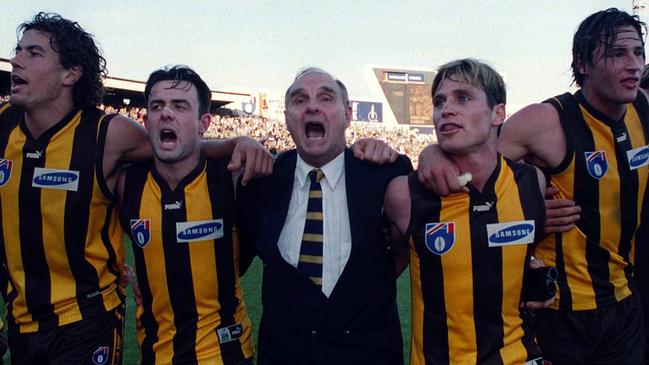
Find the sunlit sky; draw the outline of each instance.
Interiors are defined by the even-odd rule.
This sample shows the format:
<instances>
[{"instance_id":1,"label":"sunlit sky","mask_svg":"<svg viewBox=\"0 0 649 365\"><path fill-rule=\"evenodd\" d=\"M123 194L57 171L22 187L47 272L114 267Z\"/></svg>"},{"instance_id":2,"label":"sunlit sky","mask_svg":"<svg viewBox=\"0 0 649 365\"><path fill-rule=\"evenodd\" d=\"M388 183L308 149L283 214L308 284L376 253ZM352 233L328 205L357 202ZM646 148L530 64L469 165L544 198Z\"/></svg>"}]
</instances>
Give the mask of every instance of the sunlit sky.
<instances>
[{"instance_id":1,"label":"sunlit sky","mask_svg":"<svg viewBox=\"0 0 649 365\"><path fill-rule=\"evenodd\" d=\"M508 89L508 103L514 107L542 100L569 88L571 80L570 66L572 37L580 21L593 12L614 6L632 13L632 1L577 0L433 1L247 1L227 2L223 1L73 0L62 1L4 0L0 17L0 57L10 57L16 42L16 26L40 11L52 11L79 22L84 28L95 36L107 59L109 75L145 81L151 71L164 65L180 63L189 65L202 75L212 89L223 91L285 90L298 70L307 66L317 66L326 69L346 83L352 97L364 98L371 96L362 71L368 64L422 67L436 67L455 58L472 57L487 61L504 75Z\"/></svg>"}]
</instances>

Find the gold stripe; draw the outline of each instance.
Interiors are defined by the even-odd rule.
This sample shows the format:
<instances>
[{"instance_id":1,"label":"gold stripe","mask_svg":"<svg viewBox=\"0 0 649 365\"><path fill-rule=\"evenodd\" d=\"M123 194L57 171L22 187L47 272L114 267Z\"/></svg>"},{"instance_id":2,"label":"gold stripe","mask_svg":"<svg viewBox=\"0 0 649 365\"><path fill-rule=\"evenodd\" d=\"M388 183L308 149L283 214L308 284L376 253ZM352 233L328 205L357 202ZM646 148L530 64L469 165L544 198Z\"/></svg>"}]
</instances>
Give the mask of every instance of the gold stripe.
<instances>
[{"instance_id":1,"label":"gold stripe","mask_svg":"<svg viewBox=\"0 0 649 365\"><path fill-rule=\"evenodd\" d=\"M318 277L310 277L311 280L315 283L319 285L322 285L322 278Z\"/></svg>"},{"instance_id":2,"label":"gold stripe","mask_svg":"<svg viewBox=\"0 0 649 365\"><path fill-rule=\"evenodd\" d=\"M319 234L314 234L304 233L302 240L305 241L319 242L323 242L323 235Z\"/></svg>"},{"instance_id":3,"label":"gold stripe","mask_svg":"<svg viewBox=\"0 0 649 365\"><path fill-rule=\"evenodd\" d=\"M321 212L307 212L306 219L309 220L323 220L323 213Z\"/></svg>"},{"instance_id":4,"label":"gold stripe","mask_svg":"<svg viewBox=\"0 0 649 365\"><path fill-rule=\"evenodd\" d=\"M507 345L500 349L500 354L504 364L521 363L525 361L527 352L521 340L525 335L523 328L523 321L520 315L519 302L519 296L509 295L501 295L502 316L503 324L503 343ZM495 185L495 191L502 192L496 204L496 211L498 215L498 222L509 222L525 219L524 208L520 196L530 197L529 193L536 193L536 191L520 191L514 176L514 172L507 164L501 155L501 170ZM528 261L528 245L512 245L503 247L501 251L502 269L502 289L504 293L521 293L523 284L523 273ZM538 188L536 184L529 187L534 190ZM535 227L536 230L542 227Z\"/></svg>"},{"instance_id":5,"label":"gold stripe","mask_svg":"<svg viewBox=\"0 0 649 365\"><path fill-rule=\"evenodd\" d=\"M306 255L300 255L299 261L302 262L306 263L321 264L323 263L323 259L322 256Z\"/></svg>"},{"instance_id":6,"label":"gold stripe","mask_svg":"<svg viewBox=\"0 0 649 365\"><path fill-rule=\"evenodd\" d=\"M320 190L311 190L309 193L309 198L322 198L322 191Z\"/></svg>"}]
</instances>

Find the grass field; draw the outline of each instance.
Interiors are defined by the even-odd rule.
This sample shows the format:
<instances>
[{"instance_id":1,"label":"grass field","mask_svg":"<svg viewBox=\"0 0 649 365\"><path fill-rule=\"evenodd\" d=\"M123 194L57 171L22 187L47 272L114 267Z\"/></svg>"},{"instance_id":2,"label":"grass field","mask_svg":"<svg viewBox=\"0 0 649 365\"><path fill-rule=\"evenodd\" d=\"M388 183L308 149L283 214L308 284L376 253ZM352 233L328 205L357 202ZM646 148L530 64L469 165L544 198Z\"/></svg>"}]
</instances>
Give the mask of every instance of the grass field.
<instances>
[{"instance_id":1,"label":"grass field","mask_svg":"<svg viewBox=\"0 0 649 365\"><path fill-rule=\"evenodd\" d=\"M256 345L256 335L257 329L261 315L261 288L262 266L258 258L253 263L242 279L242 283L249 316L254 328L255 347ZM399 279L397 285L398 300L402 331L404 338L404 355L406 359L406 364L409 356L410 344L410 293L409 274L407 270ZM139 355L137 345L137 340L135 332L135 304L129 287L127 302L127 312L124 345L124 350L123 365L134 365L138 364ZM133 260L130 242L127 245L127 263L133 266ZM3 364L9 364L8 355L5 355ZM2 306L2 317L4 320L4 306Z\"/></svg>"}]
</instances>

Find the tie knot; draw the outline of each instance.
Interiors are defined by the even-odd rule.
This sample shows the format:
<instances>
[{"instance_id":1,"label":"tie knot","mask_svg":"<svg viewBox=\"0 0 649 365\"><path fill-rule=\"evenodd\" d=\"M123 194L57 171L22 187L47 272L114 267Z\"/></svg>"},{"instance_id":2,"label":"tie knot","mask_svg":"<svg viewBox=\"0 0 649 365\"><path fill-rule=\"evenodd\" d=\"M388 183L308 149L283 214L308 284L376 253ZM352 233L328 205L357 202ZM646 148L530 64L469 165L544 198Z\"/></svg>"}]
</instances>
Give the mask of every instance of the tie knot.
<instances>
[{"instance_id":1,"label":"tie knot","mask_svg":"<svg viewBox=\"0 0 649 365\"><path fill-rule=\"evenodd\" d=\"M309 172L309 177L312 183L320 183L320 182L324 176L324 174L322 170L320 169L314 169Z\"/></svg>"}]
</instances>

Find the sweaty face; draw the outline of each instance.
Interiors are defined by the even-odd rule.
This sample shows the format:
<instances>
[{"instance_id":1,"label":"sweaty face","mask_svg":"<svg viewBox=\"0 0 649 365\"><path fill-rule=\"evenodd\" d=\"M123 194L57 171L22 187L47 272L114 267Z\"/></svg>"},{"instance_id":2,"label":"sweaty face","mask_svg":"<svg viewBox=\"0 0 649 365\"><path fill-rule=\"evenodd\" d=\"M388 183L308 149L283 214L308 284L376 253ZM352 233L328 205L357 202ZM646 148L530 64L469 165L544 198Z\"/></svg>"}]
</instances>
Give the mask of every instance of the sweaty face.
<instances>
[{"instance_id":1,"label":"sweaty face","mask_svg":"<svg viewBox=\"0 0 649 365\"><path fill-rule=\"evenodd\" d=\"M296 145L301 158L312 166L319 167L332 160L343 151L346 145L345 136L345 131L349 124L351 116L351 107L343 106L342 92L339 86L331 76L321 72L314 72L301 76L291 87L288 94L289 101L285 115L287 127Z\"/></svg>"},{"instance_id":2,"label":"sweaty face","mask_svg":"<svg viewBox=\"0 0 649 365\"><path fill-rule=\"evenodd\" d=\"M61 65L59 53L51 48L49 34L33 30L29 30L24 33L15 50L15 55L10 61L12 66L11 79L10 102L28 111L33 109L55 104L62 96L61 92L66 82L67 70Z\"/></svg>"},{"instance_id":3,"label":"sweaty face","mask_svg":"<svg viewBox=\"0 0 649 365\"><path fill-rule=\"evenodd\" d=\"M181 82L177 85L172 80L164 80L156 83L152 88L149 98L146 119L146 124L156 159L167 164L180 163L189 160L191 164L200 156L200 143L201 137L209 125L210 119L207 113L199 117L199 105L197 91L193 84L186 82Z\"/></svg>"},{"instance_id":4,"label":"sweaty face","mask_svg":"<svg viewBox=\"0 0 649 365\"><path fill-rule=\"evenodd\" d=\"M637 95L642 70L645 61L644 52L644 45L640 37L632 26L623 26L616 29L616 38L611 47L605 53L605 46L600 43L593 53L594 65L582 65L581 70L585 76L582 89L589 102L598 109L605 112L611 106L624 104L634 101Z\"/></svg>"},{"instance_id":5,"label":"sweaty face","mask_svg":"<svg viewBox=\"0 0 649 365\"><path fill-rule=\"evenodd\" d=\"M485 92L468 83L454 81L447 77L439 85L433 94L433 120L439 145L447 153L458 155L465 155L477 151L485 145L490 136L495 135L494 127L502 123L502 118L504 114L504 104L498 104L491 109L488 105Z\"/></svg>"}]
</instances>

